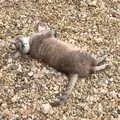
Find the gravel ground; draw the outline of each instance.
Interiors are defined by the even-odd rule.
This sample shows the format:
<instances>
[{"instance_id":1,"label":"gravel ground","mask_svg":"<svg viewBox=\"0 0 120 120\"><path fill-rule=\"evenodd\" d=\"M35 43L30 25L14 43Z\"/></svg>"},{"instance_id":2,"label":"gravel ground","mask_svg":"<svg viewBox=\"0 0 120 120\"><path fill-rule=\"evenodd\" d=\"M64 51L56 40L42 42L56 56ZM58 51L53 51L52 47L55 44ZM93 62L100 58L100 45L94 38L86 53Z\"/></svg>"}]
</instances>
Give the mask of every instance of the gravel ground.
<instances>
[{"instance_id":1,"label":"gravel ground","mask_svg":"<svg viewBox=\"0 0 120 120\"><path fill-rule=\"evenodd\" d=\"M120 120L120 1L118 0L74 0L0 0L0 120ZM55 95L65 89L68 82L66 76L58 72L41 62L31 58L28 56L24 56L23 58L19 58L15 59L11 57L12 52L14 51L12 46L9 41L12 41L15 36L20 34L27 35L32 34L35 25L39 22L43 22L48 24L52 28L57 29L58 33L58 38L67 43L73 44L83 50L86 50L100 56L108 54L107 62L110 64L110 68L103 72L98 73L91 76L85 79L79 79L71 95L67 105L62 106L55 108L50 108L47 114L42 108L48 109L49 102L57 100L56 99Z\"/></svg>"}]
</instances>

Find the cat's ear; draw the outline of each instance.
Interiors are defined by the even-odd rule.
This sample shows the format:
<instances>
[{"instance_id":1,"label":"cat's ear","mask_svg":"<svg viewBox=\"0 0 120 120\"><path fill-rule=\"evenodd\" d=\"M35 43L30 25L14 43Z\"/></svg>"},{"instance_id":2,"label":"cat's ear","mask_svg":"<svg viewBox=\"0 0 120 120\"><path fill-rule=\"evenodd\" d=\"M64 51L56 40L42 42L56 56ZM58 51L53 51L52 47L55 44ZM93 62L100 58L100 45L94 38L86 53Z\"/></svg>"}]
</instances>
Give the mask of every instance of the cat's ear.
<instances>
[{"instance_id":1,"label":"cat's ear","mask_svg":"<svg viewBox=\"0 0 120 120\"><path fill-rule=\"evenodd\" d=\"M55 38L57 37L57 30L53 29L49 31L48 34L50 37Z\"/></svg>"},{"instance_id":2,"label":"cat's ear","mask_svg":"<svg viewBox=\"0 0 120 120\"><path fill-rule=\"evenodd\" d=\"M50 30L50 29L46 23L39 23L37 24L36 24L35 28L35 32L40 32L40 33L44 31L45 30Z\"/></svg>"},{"instance_id":3,"label":"cat's ear","mask_svg":"<svg viewBox=\"0 0 120 120\"><path fill-rule=\"evenodd\" d=\"M23 35L18 35L13 39L13 43L14 41L15 43L20 41L23 37Z\"/></svg>"},{"instance_id":4,"label":"cat's ear","mask_svg":"<svg viewBox=\"0 0 120 120\"><path fill-rule=\"evenodd\" d=\"M50 34L56 38L57 36L57 30L53 29L52 29L45 23L39 23L37 24L36 24L35 28L35 32L38 33L42 34L46 34L50 32Z\"/></svg>"},{"instance_id":5,"label":"cat's ear","mask_svg":"<svg viewBox=\"0 0 120 120\"><path fill-rule=\"evenodd\" d=\"M39 24L38 28L38 32L41 32L47 29L46 28L45 26L40 26Z\"/></svg>"}]
</instances>

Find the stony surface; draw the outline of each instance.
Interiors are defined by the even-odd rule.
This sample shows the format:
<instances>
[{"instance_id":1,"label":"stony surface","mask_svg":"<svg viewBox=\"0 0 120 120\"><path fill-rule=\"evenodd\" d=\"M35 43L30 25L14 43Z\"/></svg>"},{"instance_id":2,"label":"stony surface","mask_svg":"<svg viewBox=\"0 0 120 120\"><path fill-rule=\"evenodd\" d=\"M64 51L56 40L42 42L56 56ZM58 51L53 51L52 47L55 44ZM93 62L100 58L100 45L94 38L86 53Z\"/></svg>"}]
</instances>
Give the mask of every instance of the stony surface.
<instances>
[{"instance_id":1,"label":"stony surface","mask_svg":"<svg viewBox=\"0 0 120 120\"><path fill-rule=\"evenodd\" d=\"M120 1L118 0L51 0L0 0L0 120L91 120L120 120ZM52 114L45 114L40 110L41 106L47 109L45 105L50 102L55 101L56 99L55 95L63 90L68 82L66 76L58 72L37 60L32 59L28 55L21 58L14 59L11 56L14 51L10 41L12 41L15 36L20 34L27 35L31 34L34 30L34 27L39 21L47 23L51 28L55 28L58 32L58 39L75 45L83 50L86 50L100 56L107 54L109 55L107 61L111 66L111 67L104 72L97 73L85 79L79 79L74 90L73 91L67 104L63 106L56 108L52 108Z\"/></svg>"}]
</instances>

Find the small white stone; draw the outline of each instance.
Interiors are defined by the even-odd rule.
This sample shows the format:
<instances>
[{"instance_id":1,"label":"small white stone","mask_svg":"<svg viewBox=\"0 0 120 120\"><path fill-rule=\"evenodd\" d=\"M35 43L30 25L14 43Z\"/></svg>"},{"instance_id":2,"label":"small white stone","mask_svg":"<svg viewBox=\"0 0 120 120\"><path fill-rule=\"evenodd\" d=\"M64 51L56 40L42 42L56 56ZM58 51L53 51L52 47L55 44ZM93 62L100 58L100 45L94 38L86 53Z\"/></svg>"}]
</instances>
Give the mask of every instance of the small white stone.
<instances>
[{"instance_id":1,"label":"small white stone","mask_svg":"<svg viewBox=\"0 0 120 120\"><path fill-rule=\"evenodd\" d=\"M22 72L22 67L19 63L17 71Z\"/></svg>"},{"instance_id":2,"label":"small white stone","mask_svg":"<svg viewBox=\"0 0 120 120\"><path fill-rule=\"evenodd\" d=\"M8 61L8 63L12 63L12 58L9 58Z\"/></svg>"},{"instance_id":3,"label":"small white stone","mask_svg":"<svg viewBox=\"0 0 120 120\"><path fill-rule=\"evenodd\" d=\"M87 0L87 4L90 6L96 6L97 4L97 0Z\"/></svg>"},{"instance_id":4,"label":"small white stone","mask_svg":"<svg viewBox=\"0 0 120 120\"><path fill-rule=\"evenodd\" d=\"M52 0L48 0L49 3L52 3Z\"/></svg>"},{"instance_id":5,"label":"small white stone","mask_svg":"<svg viewBox=\"0 0 120 120\"><path fill-rule=\"evenodd\" d=\"M1 107L6 108L7 108L7 103L3 103L1 106Z\"/></svg>"},{"instance_id":6,"label":"small white stone","mask_svg":"<svg viewBox=\"0 0 120 120\"><path fill-rule=\"evenodd\" d=\"M98 106L98 110L101 112L103 110L103 106L99 103Z\"/></svg>"},{"instance_id":7,"label":"small white stone","mask_svg":"<svg viewBox=\"0 0 120 120\"><path fill-rule=\"evenodd\" d=\"M67 118L64 114L63 116L63 120L67 120Z\"/></svg>"},{"instance_id":8,"label":"small white stone","mask_svg":"<svg viewBox=\"0 0 120 120\"><path fill-rule=\"evenodd\" d=\"M19 98L19 97L20 96L17 95L13 96L12 100L11 98L12 102L16 102Z\"/></svg>"},{"instance_id":9,"label":"small white stone","mask_svg":"<svg viewBox=\"0 0 120 120\"><path fill-rule=\"evenodd\" d=\"M0 79L2 77L2 73L0 73Z\"/></svg>"},{"instance_id":10,"label":"small white stone","mask_svg":"<svg viewBox=\"0 0 120 120\"><path fill-rule=\"evenodd\" d=\"M106 83L104 84L109 84L109 81L107 80L103 81Z\"/></svg>"},{"instance_id":11,"label":"small white stone","mask_svg":"<svg viewBox=\"0 0 120 120\"><path fill-rule=\"evenodd\" d=\"M52 106L48 103L44 104L42 104L41 107L42 112L45 114L50 113L52 109Z\"/></svg>"},{"instance_id":12,"label":"small white stone","mask_svg":"<svg viewBox=\"0 0 120 120\"><path fill-rule=\"evenodd\" d=\"M95 42L98 43L104 42L103 41L103 39L99 37L100 38L95 38Z\"/></svg>"},{"instance_id":13,"label":"small white stone","mask_svg":"<svg viewBox=\"0 0 120 120\"><path fill-rule=\"evenodd\" d=\"M33 77L33 72L32 71L27 74L31 77L32 75Z\"/></svg>"},{"instance_id":14,"label":"small white stone","mask_svg":"<svg viewBox=\"0 0 120 120\"><path fill-rule=\"evenodd\" d=\"M114 99L117 99L117 92L113 91L111 91L110 94Z\"/></svg>"},{"instance_id":15,"label":"small white stone","mask_svg":"<svg viewBox=\"0 0 120 120\"><path fill-rule=\"evenodd\" d=\"M117 94L118 98L120 98L120 93Z\"/></svg>"}]
</instances>

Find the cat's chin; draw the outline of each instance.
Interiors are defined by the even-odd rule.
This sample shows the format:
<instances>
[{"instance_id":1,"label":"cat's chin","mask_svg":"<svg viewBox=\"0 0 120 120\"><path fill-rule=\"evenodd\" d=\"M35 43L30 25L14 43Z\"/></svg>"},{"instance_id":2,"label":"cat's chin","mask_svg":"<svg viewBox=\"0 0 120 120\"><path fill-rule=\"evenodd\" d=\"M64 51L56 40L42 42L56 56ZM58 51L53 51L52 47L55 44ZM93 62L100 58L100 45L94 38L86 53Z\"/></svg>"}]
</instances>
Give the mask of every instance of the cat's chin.
<instances>
[{"instance_id":1,"label":"cat's chin","mask_svg":"<svg viewBox=\"0 0 120 120\"><path fill-rule=\"evenodd\" d=\"M22 38L22 42L24 46L22 53L23 51L23 54L27 54L28 53L30 49L30 45L29 40L30 42L30 37L24 37Z\"/></svg>"}]
</instances>

